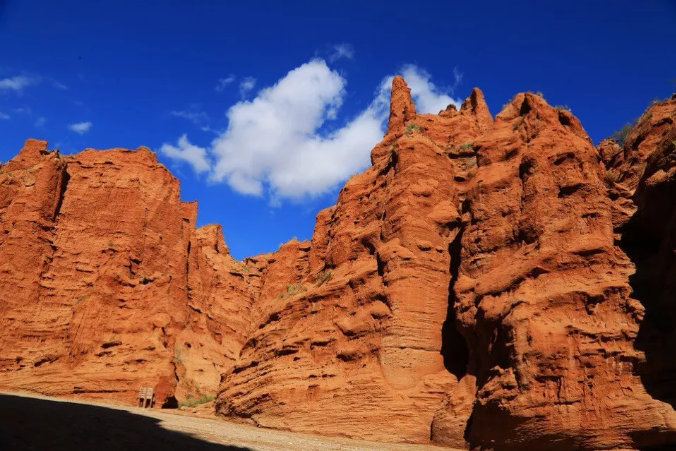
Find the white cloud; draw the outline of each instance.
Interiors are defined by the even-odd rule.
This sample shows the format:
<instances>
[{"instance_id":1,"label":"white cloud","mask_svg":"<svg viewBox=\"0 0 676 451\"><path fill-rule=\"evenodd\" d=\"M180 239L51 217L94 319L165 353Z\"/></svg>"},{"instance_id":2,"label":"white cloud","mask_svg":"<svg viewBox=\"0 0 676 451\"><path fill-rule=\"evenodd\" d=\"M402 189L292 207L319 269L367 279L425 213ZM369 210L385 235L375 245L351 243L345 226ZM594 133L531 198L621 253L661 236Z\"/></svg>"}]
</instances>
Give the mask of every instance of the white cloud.
<instances>
[{"instance_id":1,"label":"white cloud","mask_svg":"<svg viewBox=\"0 0 676 451\"><path fill-rule=\"evenodd\" d=\"M34 126L38 128L43 127L46 121L46 118L44 117L39 117L34 124Z\"/></svg>"},{"instance_id":2,"label":"white cloud","mask_svg":"<svg viewBox=\"0 0 676 451\"><path fill-rule=\"evenodd\" d=\"M210 164L207 158L206 150L190 143L185 134L179 138L177 146L174 146L166 143L161 146L160 152L173 159L187 162L192 166L196 173L200 173L208 171L210 168Z\"/></svg>"},{"instance_id":3,"label":"white cloud","mask_svg":"<svg viewBox=\"0 0 676 451\"><path fill-rule=\"evenodd\" d=\"M369 165L371 149L382 137L389 110L389 99L392 76L386 77L378 87L373 100L366 108L335 131L326 132L326 124L335 119L346 95L346 80L321 59L315 59L291 71L273 86L261 90L253 100L243 100L232 106L227 113L229 125L206 149L192 145L185 135L180 138L177 147L165 143L160 150L171 158L189 162L197 172L209 172L209 179L216 182L224 182L239 193L259 196L267 194L273 206L284 199L300 200L328 192L351 176ZM407 65L401 72L409 84L419 112L437 112L452 103L459 107L460 102L450 97L451 92L442 90L432 83L430 75L413 65Z\"/></svg>"},{"instance_id":4,"label":"white cloud","mask_svg":"<svg viewBox=\"0 0 676 451\"><path fill-rule=\"evenodd\" d=\"M456 66L453 70L454 80L453 89L457 88L462 82L463 74L459 71L457 67Z\"/></svg>"},{"instance_id":5,"label":"white cloud","mask_svg":"<svg viewBox=\"0 0 676 451\"><path fill-rule=\"evenodd\" d=\"M343 58L348 59L353 59L355 51L352 45L346 43L342 43L333 46L333 53L329 56L329 60L332 62Z\"/></svg>"},{"instance_id":6,"label":"white cloud","mask_svg":"<svg viewBox=\"0 0 676 451\"><path fill-rule=\"evenodd\" d=\"M19 93L23 91L23 89L27 87L38 83L40 79L24 75L18 75L10 78L0 79L0 92L5 91L14 91Z\"/></svg>"},{"instance_id":7,"label":"white cloud","mask_svg":"<svg viewBox=\"0 0 676 451\"><path fill-rule=\"evenodd\" d=\"M7 78L0 79L0 92L13 91L20 94L27 87L40 84L41 82L46 81L55 88L61 90L68 90L68 87L62 83L54 79L30 74L25 74Z\"/></svg>"},{"instance_id":8,"label":"white cloud","mask_svg":"<svg viewBox=\"0 0 676 451\"><path fill-rule=\"evenodd\" d=\"M222 91L226 88L225 87L234 82L236 78L234 74L230 74L228 77L219 79L218 83L215 89L217 91Z\"/></svg>"},{"instance_id":9,"label":"white cloud","mask_svg":"<svg viewBox=\"0 0 676 451\"><path fill-rule=\"evenodd\" d=\"M90 130L92 126L92 122L82 122L78 123L70 124L68 127L70 130L79 134L82 135L86 133Z\"/></svg>"},{"instance_id":10,"label":"white cloud","mask_svg":"<svg viewBox=\"0 0 676 451\"><path fill-rule=\"evenodd\" d=\"M212 142L211 151L217 161L210 177L216 181L225 181L239 193L262 195L267 184L272 197L297 198L322 194L369 163L369 149L381 138L381 121L375 118L373 110L368 109L341 129L325 137L317 131L334 115L345 94L345 80L336 72L329 69L323 60L313 60L290 72L274 86L262 90L254 100L241 102L231 107L227 114L229 121L228 129Z\"/></svg>"},{"instance_id":11,"label":"white cloud","mask_svg":"<svg viewBox=\"0 0 676 451\"><path fill-rule=\"evenodd\" d=\"M60 81L54 80L52 78L51 82L53 86L57 89L62 90L68 90L68 87L62 83L58 82Z\"/></svg>"},{"instance_id":12,"label":"white cloud","mask_svg":"<svg viewBox=\"0 0 676 451\"><path fill-rule=\"evenodd\" d=\"M0 112L0 120L8 120L12 117L4 113Z\"/></svg>"},{"instance_id":13,"label":"white cloud","mask_svg":"<svg viewBox=\"0 0 676 451\"><path fill-rule=\"evenodd\" d=\"M202 124L209 121L209 116L205 112L188 110L186 111L172 111L169 113L173 116L182 118L190 121L197 125Z\"/></svg>"},{"instance_id":14,"label":"white cloud","mask_svg":"<svg viewBox=\"0 0 676 451\"><path fill-rule=\"evenodd\" d=\"M255 78L251 77L247 77L240 83L239 88L239 90L242 97L245 97L248 92L254 89L257 80Z\"/></svg>"}]
</instances>

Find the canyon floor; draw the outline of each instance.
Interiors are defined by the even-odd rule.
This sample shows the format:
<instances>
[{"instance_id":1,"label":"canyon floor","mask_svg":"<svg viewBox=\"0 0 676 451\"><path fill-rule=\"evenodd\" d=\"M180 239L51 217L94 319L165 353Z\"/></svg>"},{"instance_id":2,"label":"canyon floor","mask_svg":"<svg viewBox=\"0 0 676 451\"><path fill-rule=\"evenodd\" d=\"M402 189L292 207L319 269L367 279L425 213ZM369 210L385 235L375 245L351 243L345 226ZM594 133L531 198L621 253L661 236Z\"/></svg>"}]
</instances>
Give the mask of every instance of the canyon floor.
<instances>
[{"instance_id":1,"label":"canyon floor","mask_svg":"<svg viewBox=\"0 0 676 451\"><path fill-rule=\"evenodd\" d=\"M7 450L19 449L82 450L94 449L98 451L147 449L215 451L255 451L330 450L353 451L379 450L408 451L432 451L442 449L436 446L382 443L286 432L233 423L218 419L198 417L203 409L164 411L61 399L30 394L0 392L0 449Z\"/></svg>"}]
</instances>

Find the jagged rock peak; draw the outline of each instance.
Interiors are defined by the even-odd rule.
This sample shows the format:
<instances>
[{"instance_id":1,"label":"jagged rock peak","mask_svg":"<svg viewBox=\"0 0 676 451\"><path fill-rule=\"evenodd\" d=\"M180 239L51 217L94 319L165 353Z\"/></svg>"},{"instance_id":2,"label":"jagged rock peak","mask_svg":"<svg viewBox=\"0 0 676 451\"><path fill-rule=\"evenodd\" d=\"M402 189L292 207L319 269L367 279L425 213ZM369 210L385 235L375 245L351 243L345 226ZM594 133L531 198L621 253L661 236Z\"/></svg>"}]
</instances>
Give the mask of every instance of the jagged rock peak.
<instances>
[{"instance_id":1,"label":"jagged rock peak","mask_svg":"<svg viewBox=\"0 0 676 451\"><path fill-rule=\"evenodd\" d=\"M222 230L222 226L218 224L207 224L196 229L195 234L196 238L201 246L202 247L213 248L218 254L229 255L229 248L225 242Z\"/></svg>"},{"instance_id":2,"label":"jagged rock peak","mask_svg":"<svg viewBox=\"0 0 676 451\"><path fill-rule=\"evenodd\" d=\"M475 87L470 94L465 100L462 105L460 111L461 114L471 114L475 115L480 126L480 129L484 130L488 128L494 123L485 100L483 93L480 89Z\"/></svg>"},{"instance_id":3,"label":"jagged rock peak","mask_svg":"<svg viewBox=\"0 0 676 451\"><path fill-rule=\"evenodd\" d=\"M549 105L542 95L530 92L522 92L515 95L503 108L495 117L496 123L501 122L511 122L515 130L520 129L524 130L531 135L539 133L539 131L549 127L561 130L562 127L572 132L583 139L590 140L582 125L579 120L575 117L567 106L553 106Z\"/></svg>"},{"instance_id":4,"label":"jagged rock peak","mask_svg":"<svg viewBox=\"0 0 676 451\"><path fill-rule=\"evenodd\" d=\"M388 123L387 134L394 133L399 133L403 132L404 126L416 116L416 111L415 106L411 97L411 92L403 78L399 75L394 77L392 84L389 121Z\"/></svg>"},{"instance_id":5,"label":"jagged rock peak","mask_svg":"<svg viewBox=\"0 0 676 451\"><path fill-rule=\"evenodd\" d=\"M35 139L27 139L25 142L23 147L17 155L9 161L7 163L8 170L24 169L38 163L42 158L41 156L50 152L47 149L47 141Z\"/></svg>"}]
</instances>

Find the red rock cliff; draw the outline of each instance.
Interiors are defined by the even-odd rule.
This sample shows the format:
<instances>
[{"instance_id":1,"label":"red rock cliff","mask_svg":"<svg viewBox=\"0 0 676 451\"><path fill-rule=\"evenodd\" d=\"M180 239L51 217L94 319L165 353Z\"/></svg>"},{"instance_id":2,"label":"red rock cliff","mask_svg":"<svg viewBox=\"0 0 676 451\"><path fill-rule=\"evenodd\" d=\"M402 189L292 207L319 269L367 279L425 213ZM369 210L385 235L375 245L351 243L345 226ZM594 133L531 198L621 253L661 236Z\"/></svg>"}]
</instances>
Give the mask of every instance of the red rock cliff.
<instances>
[{"instance_id":1,"label":"red rock cliff","mask_svg":"<svg viewBox=\"0 0 676 451\"><path fill-rule=\"evenodd\" d=\"M129 402L139 384L156 386L165 405L215 392L220 380L217 413L268 427L383 440L438 444L482 450L577 450L668 449L676 443L674 339L676 258L676 97L649 106L622 144L606 139L596 148L571 112L549 106L541 96L525 92L514 97L493 120L480 90L475 89L458 110L451 106L437 115L417 113L404 80L394 77L388 131L371 153L372 167L346 181L335 206L319 212L311 241L290 241L274 252L236 261L229 254L218 225L195 229L196 205L179 201L178 183L147 150L86 151L69 158L45 150L45 142L29 141L18 156L0 168L0 302L3 344L0 348L0 386L65 395L111 397Z\"/></svg>"},{"instance_id":2,"label":"red rock cliff","mask_svg":"<svg viewBox=\"0 0 676 451\"><path fill-rule=\"evenodd\" d=\"M159 404L175 404L176 400L216 392L221 372L230 367L243 343L251 297L246 280L225 247L219 226L195 229L196 203L180 202L178 181L160 164L148 149L99 151L88 149L69 158L46 150L46 142L29 140L18 156L2 166L0 176L0 301L2 340L0 351L0 385L5 388L32 390L50 394L111 398L132 403L138 386L155 386Z\"/></svg>"},{"instance_id":3,"label":"red rock cliff","mask_svg":"<svg viewBox=\"0 0 676 451\"><path fill-rule=\"evenodd\" d=\"M375 439L429 442L487 450L517 450L638 449L674 441L676 422L670 388L674 372L670 362L674 258L674 125L674 99L656 104L642 117L621 153L611 140L596 148L571 112L549 106L542 97L529 93L516 95L492 121L480 91L476 89L457 112L453 106L437 115L417 115L404 81L394 78L389 126L384 140L372 150L372 167L349 180L341 191L336 206L319 213L310 251L310 268L294 273L302 288L262 294L259 302L271 308L251 333L236 366L225 375L216 410L225 415L248 418L259 425ZM648 255L634 256L648 239L651 244ZM641 322L647 309L654 312L652 322Z\"/></svg>"}]
</instances>

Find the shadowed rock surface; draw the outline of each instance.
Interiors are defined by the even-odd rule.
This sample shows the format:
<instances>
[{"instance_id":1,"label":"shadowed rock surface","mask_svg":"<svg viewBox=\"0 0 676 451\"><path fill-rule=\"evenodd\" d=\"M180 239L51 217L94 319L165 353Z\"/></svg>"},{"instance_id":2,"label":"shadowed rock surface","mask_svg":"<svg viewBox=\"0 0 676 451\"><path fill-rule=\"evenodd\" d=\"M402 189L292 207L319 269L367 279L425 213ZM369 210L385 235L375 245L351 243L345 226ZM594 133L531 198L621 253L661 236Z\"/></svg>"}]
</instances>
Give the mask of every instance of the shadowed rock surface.
<instances>
[{"instance_id":1,"label":"shadowed rock surface","mask_svg":"<svg viewBox=\"0 0 676 451\"><path fill-rule=\"evenodd\" d=\"M130 404L138 384L156 386L161 404L174 404L219 390L215 411L220 415L266 427L379 440L438 444L482 450L573 450L668 449L676 444L676 367L670 354L676 345L676 125L676 97L650 105L621 145L608 138L595 147L579 122L569 111L549 106L539 94L519 93L492 119L480 90L474 89L458 111L453 105L437 114L417 114L404 79L394 77L387 133L371 152L372 167L346 181L335 205L319 212L311 241L288 241L278 251L235 261L229 254L218 225L195 229L196 205L179 201L178 183L147 149L86 151L68 158L46 150L46 142L29 140L20 154L0 169L0 306L3 343L0 347L0 386L60 395L113 398Z\"/></svg>"}]
</instances>

